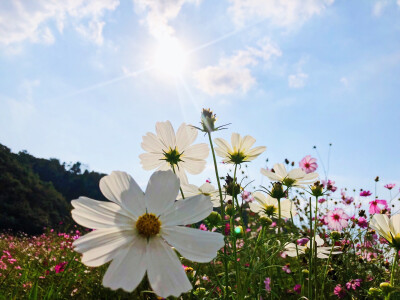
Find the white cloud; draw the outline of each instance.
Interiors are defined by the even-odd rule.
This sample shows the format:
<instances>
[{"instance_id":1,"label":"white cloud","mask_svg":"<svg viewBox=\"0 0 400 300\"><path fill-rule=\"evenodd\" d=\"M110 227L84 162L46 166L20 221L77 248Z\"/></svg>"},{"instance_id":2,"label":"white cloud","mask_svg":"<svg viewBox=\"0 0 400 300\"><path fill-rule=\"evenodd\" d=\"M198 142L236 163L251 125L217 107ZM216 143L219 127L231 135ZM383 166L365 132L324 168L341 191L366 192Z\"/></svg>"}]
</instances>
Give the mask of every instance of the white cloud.
<instances>
[{"instance_id":1,"label":"white cloud","mask_svg":"<svg viewBox=\"0 0 400 300\"><path fill-rule=\"evenodd\" d=\"M400 6L400 0L397 0L397 5Z\"/></svg>"},{"instance_id":2,"label":"white cloud","mask_svg":"<svg viewBox=\"0 0 400 300\"><path fill-rule=\"evenodd\" d=\"M289 75L288 80L290 89L291 88L300 88L304 87L307 79L308 79L308 75L304 73L300 72L300 73Z\"/></svg>"},{"instance_id":3,"label":"white cloud","mask_svg":"<svg viewBox=\"0 0 400 300\"><path fill-rule=\"evenodd\" d=\"M256 18L268 19L273 24L280 27L298 27L314 15L319 15L330 5L335 1L333 0L255 0L230 0L231 4L229 11L232 15L234 22L239 25L243 25L248 21L252 21Z\"/></svg>"},{"instance_id":4,"label":"white cloud","mask_svg":"<svg viewBox=\"0 0 400 300\"><path fill-rule=\"evenodd\" d=\"M372 12L373 16L378 17L380 17L382 15L383 11L387 6L390 3L386 0L380 0L376 2L375 3L373 7Z\"/></svg>"},{"instance_id":5,"label":"white cloud","mask_svg":"<svg viewBox=\"0 0 400 300\"><path fill-rule=\"evenodd\" d=\"M39 43L50 44L54 42L54 36L48 24L54 22L58 31L62 32L67 22L82 35L100 45L103 42L102 31L104 24L102 17L107 10L114 10L119 4L119 0L100 0L96 1L74 0L69 1L47 0L32 0L28 1L17 0L13 1L0 1L0 43L7 46L24 41L29 41L35 43Z\"/></svg>"},{"instance_id":6,"label":"white cloud","mask_svg":"<svg viewBox=\"0 0 400 300\"><path fill-rule=\"evenodd\" d=\"M340 81L343 85L347 87L349 83L349 81L346 77L342 77L340 80Z\"/></svg>"},{"instance_id":7,"label":"white cloud","mask_svg":"<svg viewBox=\"0 0 400 300\"><path fill-rule=\"evenodd\" d=\"M282 54L278 46L266 39L259 43L259 48L248 47L244 50L237 51L235 55L228 57L221 58L217 66L209 66L198 71L193 75L197 81L197 87L204 92L210 95L225 94L230 94L239 91L245 94L256 82L256 80L251 73L250 67L258 65L261 62L267 63L273 56L281 56Z\"/></svg>"},{"instance_id":8,"label":"white cloud","mask_svg":"<svg viewBox=\"0 0 400 300\"><path fill-rule=\"evenodd\" d=\"M175 19L178 15L182 7L186 3L199 3L199 0L164 0L160 1L152 0L133 0L135 5L136 11L139 13L147 12L145 19L141 21L147 24L150 34L159 39L165 38L166 36L170 36L174 34L174 29L168 24L170 20Z\"/></svg>"}]
</instances>

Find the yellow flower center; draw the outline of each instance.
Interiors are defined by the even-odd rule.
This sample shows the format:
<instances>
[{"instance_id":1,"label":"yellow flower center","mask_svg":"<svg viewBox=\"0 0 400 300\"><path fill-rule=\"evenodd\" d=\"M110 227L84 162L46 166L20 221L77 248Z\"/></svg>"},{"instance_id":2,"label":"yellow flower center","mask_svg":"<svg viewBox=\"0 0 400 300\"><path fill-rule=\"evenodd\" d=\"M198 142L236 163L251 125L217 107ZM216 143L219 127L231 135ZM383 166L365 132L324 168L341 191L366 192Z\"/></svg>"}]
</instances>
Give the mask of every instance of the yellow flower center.
<instances>
[{"instance_id":1,"label":"yellow flower center","mask_svg":"<svg viewBox=\"0 0 400 300\"><path fill-rule=\"evenodd\" d=\"M181 157L183 153L184 152L180 153L177 148L171 149L173 148L169 148L168 152L164 151L164 157L165 158L161 159L166 161L171 165L176 165L180 162L182 161Z\"/></svg>"},{"instance_id":2,"label":"yellow flower center","mask_svg":"<svg viewBox=\"0 0 400 300\"><path fill-rule=\"evenodd\" d=\"M269 216L273 216L278 210L278 208L276 206L272 205L267 205L264 207L265 213Z\"/></svg>"},{"instance_id":3,"label":"yellow flower center","mask_svg":"<svg viewBox=\"0 0 400 300\"><path fill-rule=\"evenodd\" d=\"M242 151L238 150L236 152L235 149L233 153L229 153L229 157L231 162L235 164L242 164L240 163L245 162L247 157Z\"/></svg>"},{"instance_id":4,"label":"yellow flower center","mask_svg":"<svg viewBox=\"0 0 400 300\"><path fill-rule=\"evenodd\" d=\"M151 213L150 214L146 213L141 216L138 219L136 223L136 229L138 230L139 234L147 238L151 237L158 234L160 232L161 224L161 223L157 216Z\"/></svg>"}]
</instances>

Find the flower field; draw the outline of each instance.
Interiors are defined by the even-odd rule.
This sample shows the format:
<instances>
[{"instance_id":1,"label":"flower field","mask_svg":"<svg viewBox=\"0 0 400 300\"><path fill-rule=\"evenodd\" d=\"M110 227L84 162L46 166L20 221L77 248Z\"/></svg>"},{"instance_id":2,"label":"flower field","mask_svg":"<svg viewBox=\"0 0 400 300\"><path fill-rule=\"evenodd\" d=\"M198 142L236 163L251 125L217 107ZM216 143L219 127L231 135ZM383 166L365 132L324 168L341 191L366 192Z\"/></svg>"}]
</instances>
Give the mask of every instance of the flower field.
<instances>
[{"instance_id":1,"label":"flower field","mask_svg":"<svg viewBox=\"0 0 400 300\"><path fill-rule=\"evenodd\" d=\"M115 171L101 179L99 184L102 194L110 201L100 201L83 196L71 201L73 224L60 224L59 228L49 228L41 235L29 236L23 233L3 232L0 236L0 299L279 299L400 299L399 259L400 239L400 216L397 212L398 188L394 183L382 183L375 178L376 192L351 190L336 186L334 181L321 174L317 159L308 154L299 162L285 161L259 171L269 184L255 187L246 167L267 149L250 135L228 134L223 131L228 140L213 136L229 126L217 123L216 116L209 110L202 110L200 127L183 124L175 131L170 122L157 122L155 133L150 132L143 136L141 162L142 168L153 172L144 191L128 173ZM212 158L215 175L198 186L189 182L187 173L201 177L210 154ZM199 132L205 134L209 143L195 143ZM229 174L221 173L221 165L229 165Z\"/></svg>"}]
</instances>

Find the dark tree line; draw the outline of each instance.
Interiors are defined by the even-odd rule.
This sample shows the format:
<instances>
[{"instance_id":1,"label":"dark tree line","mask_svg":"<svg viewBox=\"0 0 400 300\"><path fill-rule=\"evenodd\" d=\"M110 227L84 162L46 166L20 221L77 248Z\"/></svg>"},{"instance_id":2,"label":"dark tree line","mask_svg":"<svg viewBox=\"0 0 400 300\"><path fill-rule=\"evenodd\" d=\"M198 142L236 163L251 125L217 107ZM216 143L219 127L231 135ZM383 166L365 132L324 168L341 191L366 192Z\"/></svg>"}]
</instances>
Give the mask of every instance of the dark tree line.
<instances>
[{"instance_id":1,"label":"dark tree line","mask_svg":"<svg viewBox=\"0 0 400 300\"><path fill-rule=\"evenodd\" d=\"M81 196L86 196L94 199L105 200L99 189L99 180L104 174L86 170L82 172L82 166L79 162L69 165L53 158L49 159L36 158L25 151L16 154L11 152L9 148L0 144L0 230L10 229L14 231L23 231L30 234L42 233L44 227L55 226L62 222L71 222L70 212L71 208L70 201Z\"/></svg>"}]
</instances>

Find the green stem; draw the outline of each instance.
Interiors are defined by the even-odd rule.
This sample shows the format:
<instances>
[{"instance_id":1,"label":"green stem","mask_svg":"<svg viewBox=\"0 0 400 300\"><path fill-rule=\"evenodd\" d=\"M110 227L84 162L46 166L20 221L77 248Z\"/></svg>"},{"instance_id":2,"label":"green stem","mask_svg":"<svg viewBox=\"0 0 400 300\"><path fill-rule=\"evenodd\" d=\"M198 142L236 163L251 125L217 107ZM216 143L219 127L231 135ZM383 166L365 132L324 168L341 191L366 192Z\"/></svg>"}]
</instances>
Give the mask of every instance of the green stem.
<instances>
[{"instance_id":1,"label":"green stem","mask_svg":"<svg viewBox=\"0 0 400 300\"><path fill-rule=\"evenodd\" d=\"M398 256L399 256L399 252L396 248L395 252L396 250L395 258L394 256L393 263L391 273L390 283L393 287L394 285L394 275L396 271Z\"/></svg>"},{"instance_id":2,"label":"green stem","mask_svg":"<svg viewBox=\"0 0 400 300\"><path fill-rule=\"evenodd\" d=\"M309 200L310 212L310 218L309 216L310 222L310 242L309 265L308 284L308 299L312 300L312 286L311 282L312 274L312 269L313 251L313 247L312 234L313 236L312 227L312 215L311 196Z\"/></svg>"},{"instance_id":3,"label":"green stem","mask_svg":"<svg viewBox=\"0 0 400 300\"><path fill-rule=\"evenodd\" d=\"M281 230L281 207L280 198L276 199L278 200L278 235L280 238Z\"/></svg>"},{"instance_id":4,"label":"green stem","mask_svg":"<svg viewBox=\"0 0 400 300\"><path fill-rule=\"evenodd\" d=\"M236 281L236 283L238 291L239 296L241 291L240 287L239 274L239 267L237 259L236 242L236 237L234 227L234 218L236 210L234 210L234 212L231 217L231 233L233 237L234 258L235 260ZM232 199L233 205L233 207L236 200L236 208L238 212L239 210L239 204L237 199L236 190L236 182L237 164L235 164L233 182Z\"/></svg>"},{"instance_id":5,"label":"green stem","mask_svg":"<svg viewBox=\"0 0 400 300\"><path fill-rule=\"evenodd\" d=\"M324 292L324 288L327 272L328 267L331 257L335 244L335 242L333 242L330 252L325 268L324 273L322 284L321 293L322 297L324 294L323 294Z\"/></svg>"},{"instance_id":6,"label":"green stem","mask_svg":"<svg viewBox=\"0 0 400 300\"><path fill-rule=\"evenodd\" d=\"M222 222L222 233L224 233L225 229L225 213L221 186L220 181L217 164L215 153L210 131L208 134L211 151L213 158L214 167L216 175L216 179L218 186L219 193L220 199L220 206ZM228 292L229 270L228 271L227 253L226 255L227 249L226 241L225 239L224 250L224 256L223 254L224 259L225 279L225 290L224 288L225 299L229 298Z\"/></svg>"},{"instance_id":7,"label":"green stem","mask_svg":"<svg viewBox=\"0 0 400 300\"><path fill-rule=\"evenodd\" d=\"M184 194L181 187L180 185L180 190L182 197L182 199L186 199L185 198ZM172 169L174 173L175 175L176 173L176 172L173 164L171 164Z\"/></svg>"},{"instance_id":8,"label":"green stem","mask_svg":"<svg viewBox=\"0 0 400 300\"><path fill-rule=\"evenodd\" d=\"M318 212L318 195L316 198L316 204L314 218L314 251L315 255L314 262L314 281L315 295L315 299L318 299L318 295L317 290L318 292L317 285L317 246L316 242L317 230Z\"/></svg>"}]
</instances>

